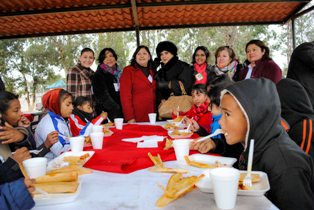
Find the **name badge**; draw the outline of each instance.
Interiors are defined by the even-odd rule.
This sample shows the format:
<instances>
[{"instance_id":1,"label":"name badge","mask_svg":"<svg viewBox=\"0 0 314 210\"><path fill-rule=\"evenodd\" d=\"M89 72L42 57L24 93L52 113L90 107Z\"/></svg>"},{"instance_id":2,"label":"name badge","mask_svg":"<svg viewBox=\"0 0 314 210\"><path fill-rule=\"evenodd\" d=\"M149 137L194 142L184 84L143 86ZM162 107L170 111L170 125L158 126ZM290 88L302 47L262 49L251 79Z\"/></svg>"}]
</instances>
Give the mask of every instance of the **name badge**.
<instances>
[{"instance_id":1,"label":"name badge","mask_svg":"<svg viewBox=\"0 0 314 210\"><path fill-rule=\"evenodd\" d=\"M200 73L199 73L195 75L196 79L199 81L203 79L203 75Z\"/></svg>"},{"instance_id":2,"label":"name badge","mask_svg":"<svg viewBox=\"0 0 314 210\"><path fill-rule=\"evenodd\" d=\"M153 79L151 75L150 76L149 74L148 79L150 82L151 84L153 80Z\"/></svg>"},{"instance_id":3,"label":"name badge","mask_svg":"<svg viewBox=\"0 0 314 210\"><path fill-rule=\"evenodd\" d=\"M118 83L114 83L114 87L116 92L119 92L120 88L120 84Z\"/></svg>"}]
</instances>

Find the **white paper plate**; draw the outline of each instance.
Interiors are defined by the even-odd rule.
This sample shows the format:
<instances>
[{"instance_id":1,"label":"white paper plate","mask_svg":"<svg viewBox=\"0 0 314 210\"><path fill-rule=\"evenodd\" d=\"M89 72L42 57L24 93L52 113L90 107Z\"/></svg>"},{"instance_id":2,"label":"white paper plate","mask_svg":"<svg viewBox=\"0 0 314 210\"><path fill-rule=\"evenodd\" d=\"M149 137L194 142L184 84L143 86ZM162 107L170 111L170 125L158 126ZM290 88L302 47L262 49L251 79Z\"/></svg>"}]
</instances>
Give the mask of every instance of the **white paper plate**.
<instances>
[{"instance_id":1,"label":"white paper plate","mask_svg":"<svg viewBox=\"0 0 314 210\"><path fill-rule=\"evenodd\" d=\"M52 205L65 203L72 202L77 198L80 193L82 184L80 181L76 192L74 193L67 193L51 194L45 195L39 194L37 194L34 196L35 206L37 206Z\"/></svg>"},{"instance_id":2,"label":"white paper plate","mask_svg":"<svg viewBox=\"0 0 314 210\"><path fill-rule=\"evenodd\" d=\"M84 155L88 153L89 155L88 159L87 157L83 165L93 156L95 152L93 151L87 151L77 152L73 152L69 151L71 152L66 152L57 157L49 162L47 168L48 171L51 170L60 168L68 165L68 163L63 161L63 158L67 156L80 156Z\"/></svg>"},{"instance_id":3,"label":"white paper plate","mask_svg":"<svg viewBox=\"0 0 314 210\"><path fill-rule=\"evenodd\" d=\"M253 183L252 189L250 190L243 190L239 189L238 191L238 195L253 196L263 196L270 188L270 187L267 174L263 172L259 171L252 171L253 174L259 174L261 178L261 180L257 183ZM203 173L205 176L204 178L199 181L196 185L199 189L201 191L207 193L213 193L212 182L211 184L210 174L210 170L212 169L208 169L203 172ZM240 171L240 173L246 173L246 171Z\"/></svg>"},{"instance_id":4,"label":"white paper plate","mask_svg":"<svg viewBox=\"0 0 314 210\"><path fill-rule=\"evenodd\" d=\"M199 154L192 154L194 155L190 155L189 158L191 161L202 162L200 163L210 164L214 164L218 162L225 166L230 167L234 166L233 165L237 160L236 158L224 157L211 155Z\"/></svg>"},{"instance_id":5,"label":"white paper plate","mask_svg":"<svg viewBox=\"0 0 314 210\"><path fill-rule=\"evenodd\" d=\"M172 138L177 139L185 139L191 137L193 134L193 132L187 132L190 134L182 136L180 135L174 135L173 132L175 131L168 131L168 135ZM186 130L178 130L178 131L183 133L187 133Z\"/></svg>"}]
</instances>

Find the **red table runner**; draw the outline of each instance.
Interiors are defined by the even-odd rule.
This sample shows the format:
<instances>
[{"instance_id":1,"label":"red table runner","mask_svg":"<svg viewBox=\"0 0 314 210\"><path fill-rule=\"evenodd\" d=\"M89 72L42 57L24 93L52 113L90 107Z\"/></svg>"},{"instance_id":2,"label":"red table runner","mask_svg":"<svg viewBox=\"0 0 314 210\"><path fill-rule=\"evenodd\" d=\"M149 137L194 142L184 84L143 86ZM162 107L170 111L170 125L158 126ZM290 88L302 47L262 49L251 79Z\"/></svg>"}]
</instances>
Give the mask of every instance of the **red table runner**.
<instances>
[{"instance_id":1,"label":"red table runner","mask_svg":"<svg viewBox=\"0 0 314 210\"><path fill-rule=\"evenodd\" d=\"M165 141L158 143L158 148L137 148L137 143L124 142L120 139L127 138L140 137L145 135L147 136L152 135L167 136L167 130L166 130L160 126L147 125L133 124L123 125L123 130L118 130L114 128L111 130L115 133L112 136L104 138L103 149L99 150L94 150L96 152L93 156L84 166L88 168L109 172L122 173L130 173L134 171L149 167L154 165L148 156L148 152L155 156L159 153L163 161L175 160L175 154L173 148L167 150L163 150L165 143ZM92 147L88 147L83 150L93 150ZM193 134L192 138L196 138L197 134ZM191 154L198 153L195 151L191 151Z\"/></svg>"}]
</instances>

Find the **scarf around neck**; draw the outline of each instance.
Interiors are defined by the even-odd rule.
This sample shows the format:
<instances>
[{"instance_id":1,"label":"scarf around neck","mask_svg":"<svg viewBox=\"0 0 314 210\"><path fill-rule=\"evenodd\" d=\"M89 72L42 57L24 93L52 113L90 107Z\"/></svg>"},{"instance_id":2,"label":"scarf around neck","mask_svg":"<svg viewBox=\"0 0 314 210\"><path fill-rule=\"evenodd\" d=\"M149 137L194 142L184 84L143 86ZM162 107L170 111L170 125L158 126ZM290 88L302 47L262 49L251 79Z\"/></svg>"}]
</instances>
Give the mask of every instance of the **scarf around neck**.
<instances>
[{"instance_id":1,"label":"scarf around neck","mask_svg":"<svg viewBox=\"0 0 314 210\"><path fill-rule=\"evenodd\" d=\"M111 67L106 64L100 64L99 66L102 70L111 74L115 76L115 77L119 82L119 78L121 77L122 72L119 66L116 63L115 65Z\"/></svg>"},{"instance_id":2,"label":"scarf around neck","mask_svg":"<svg viewBox=\"0 0 314 210\"><path fill-rule=\"evenodd\" d=\"M72 113L75 115L77 115L80 119L86 123L91 121L93 118L93 114L88 113L81 110L76 107L74 108Z\"/></svg>"},{"instance_id":3,"label":"scarf around neck","mask_svg":"<svg viewBox=\"0 0 314 210\"><path fill-rule=\"evenodd\" d=\"M192 111L194 115L193 118L194 116L194 120L198 122L204 114L208 112L208 110L209 102L207 101L205 102L199 106L193 105L192 110Z\"/></svg>"},{"instance_id":4,"label":"scarf around neck","mask_svg":"<svg viewBox=\"0 0 314 210\"><path fill-rule=\"evenodd\" d=\"M233 61L227 66L223 68L218 68L216 64L213 71L217 74L215 75L220 75L228 73L228 74L230 77L231 78L232 78L236 70L236 69L238 62L235 60Z\"/></svg>"}]
</instances>

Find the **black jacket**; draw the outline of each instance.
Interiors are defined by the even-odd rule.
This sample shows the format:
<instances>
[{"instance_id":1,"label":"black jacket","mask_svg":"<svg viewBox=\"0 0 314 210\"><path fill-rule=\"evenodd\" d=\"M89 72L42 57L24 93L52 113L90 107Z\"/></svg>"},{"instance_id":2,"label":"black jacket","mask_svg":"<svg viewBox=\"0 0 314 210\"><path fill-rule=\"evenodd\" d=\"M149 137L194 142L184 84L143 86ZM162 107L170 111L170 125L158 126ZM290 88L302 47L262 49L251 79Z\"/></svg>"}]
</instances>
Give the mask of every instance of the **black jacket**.
<instances>
[{"instance_id":1,"label":"black jacket","mask_svg":"<svg viewBox=\"0 0 314 210\"><path fill-rule=\"evenodd\" d=\"M313 136L314 128L314 123L313 125L314 117L314 113L312 105L307 93L303 87L300 83L294 80L288 78L286 79L282 79L277 85L277 90L280 98L282 113L281 111L281 116L287 121L290 127L288 133L291 138L306 152L311 155L312 158L314 158L314 149L312 145L314 144L314 134ZM309 121L312 120L312 123Z\"/></svg>"},{"instance_id":2,"label":"black jacket","mask_svg":"<svg viewBox=\"0 0 314 210\"><path fill-rule=\"evenodd\" d=\"M94 75L92 82L94 96L95 104L95 110L97 115L98 115L103 111L108 112L108 115L109 119L113 120L115 118L122 117L122 113L120 101L120 92L116 92L113 84L118 82L114 75L110 73L103 70L98 66L96 73Z\"/></svg>"},{"instance_id":3,"label":"black jacket","mask_svg":"<svg viewBox=\"0 0 314 210\"><path fill-rule=\"evenodd\" d=\"M311 101L313 108L314 106L314 53L314 42L307 42L298 46L293 52L291 56L287 74L287 78L290 78L295 80L301 83L301 84L305 89L308 94Z\"/></svg>"},{"instance_id":4,"label":"black jacket","mask_svg":"<svg viewBox=\"0 0 314 210\"><path fill-rule=\"evenodd\" d=\"M239 105L244 111L244 115L246 115L248 126L248 130L246 136L243 156L246 163L248 157L249 139L255 139L254 153L253 158L253 170L266 172L268 176L270 184L270 190L266 195L279 209L286 210L294 210L298 209L307 210L314 210L314 172L313 174L314 166L312 158L304 153L290 138L283 128L280 123L280 103L275 84L269 80L264 78L260 79L252 79L239 82L226 88L227 92L231 93L237 100Z\"/></svg>"},{"instance_id":5,"label":"black jacket","mask_svg":"<svg viewBox=\"0 0 314 210\"><path fill-rule=\"evenodd\" d=\"M173 57L166 65L162 65L161 69L157 71L156 78L157 82L167 81L167 82L171 81L171 89L167 88L163 89L158 89L157 92L157 100L159 103L161 99L168 99L168 98L172 92L173 94L177 96L182 95L182 94L178 80L179 82L180 80L183 84L186 92L187 92L190 96L193 83L194 83L193 68L186 63L182 61L178 60L178 58L177 57Z\"/></svg>"}]
</instances>

